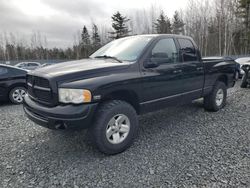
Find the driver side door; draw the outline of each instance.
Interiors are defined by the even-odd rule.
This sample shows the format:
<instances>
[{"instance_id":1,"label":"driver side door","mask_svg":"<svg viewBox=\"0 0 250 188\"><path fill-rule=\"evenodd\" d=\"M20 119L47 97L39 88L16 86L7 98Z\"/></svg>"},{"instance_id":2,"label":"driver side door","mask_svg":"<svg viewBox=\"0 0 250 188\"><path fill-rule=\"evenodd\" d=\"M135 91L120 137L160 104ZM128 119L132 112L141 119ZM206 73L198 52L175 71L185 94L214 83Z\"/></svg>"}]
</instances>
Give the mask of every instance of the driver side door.
<instances>
[{"instance_id":1,"label":"driver side door","mask_svg":"<svg viewBox=\"0 0 250 188\"><path fill-rule=\"evenodd\" d=\"M178 104L181 98L182 88L183 82L182 65L178 48L176 46L176 42L174 38L161 38L155 43L144 61L144 65L142 69L143 85L142 84L143 89L142 91L143 101L141 104L146 111L153 111L157 109L160 109L165 106L172 104Z\"/></svg>"}]
</instances>

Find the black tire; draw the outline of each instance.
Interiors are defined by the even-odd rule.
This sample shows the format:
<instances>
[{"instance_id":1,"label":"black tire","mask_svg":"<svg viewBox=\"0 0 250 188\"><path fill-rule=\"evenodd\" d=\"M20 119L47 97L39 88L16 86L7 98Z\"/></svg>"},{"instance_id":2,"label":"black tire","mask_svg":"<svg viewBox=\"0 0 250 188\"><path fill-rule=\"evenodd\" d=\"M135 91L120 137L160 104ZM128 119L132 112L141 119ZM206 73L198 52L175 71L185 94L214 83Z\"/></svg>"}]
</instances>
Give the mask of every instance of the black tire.
<instances>
[{"instance_id":1,"label":"black tire","mask_svg":"<svg viewBox=\"0 0 250 188\"><path fill-rule=\"evenodd\" d=\"M239 86L242 88L247 88L248 85L247 80L247 74L244 74L241 85Z\"/></svg>"},{"instance_id":2,"label":"black tire","mask_svg":"<svg viewBox=\"0 0 250 188\"><path fill-rule=\"evenodd\" d=\"M20 95L20 98L18 99L14 96L15 92L22 91L24 91L26 94L26 88L24 87L18 86L20 87L16 87L12 88L10 92L9 93L9 100L14 104L22 104L23 102L23 96L24 98L23 93L23 92L19 94L22 95L22 98Z\"/></svg>"},{"instance_id":3,"label":"black tire","mask_svg":"<svg viewBox=\"0 0 250 188\"><path fill-rule=\"evenodd\" d=\"M226 104L227 93L227 89L226 85L222 82L216 82L215 86L213 88L212 92L208 95L205 97L204 98L204 107L206 110L215 112L219 110L225 106ZM218 95L219 90L222 91L223 91L223 97L222 102L219 103L221 104L217 104L216 99L217 93Z\"/></svg>"},{"instance_id":4,"label":"black tire","mask_svg":"<svg viewBox=\"0 0 250 188\"><path fill-rule=\"evenodd\" d=\"M112 155L117 154L122 152L132 145L133 142L138 132L138 120L136 112L134 108L129 104L123 101L117 100L111 100L113 101L108 101L103 103L99 108L96 115L96 120L95 118L94 124L89 130L89 134L94 145L102 152L106 154ZM117 115L121 114L125 115L129 120L130 124L130 126L129 131L127 135L124 140L120 143L114 144L109 141L106 135L107 130L109 126L109 122ZM114 136L112 134L112 136L110 138Z\"/></svg>"}]
</instances>

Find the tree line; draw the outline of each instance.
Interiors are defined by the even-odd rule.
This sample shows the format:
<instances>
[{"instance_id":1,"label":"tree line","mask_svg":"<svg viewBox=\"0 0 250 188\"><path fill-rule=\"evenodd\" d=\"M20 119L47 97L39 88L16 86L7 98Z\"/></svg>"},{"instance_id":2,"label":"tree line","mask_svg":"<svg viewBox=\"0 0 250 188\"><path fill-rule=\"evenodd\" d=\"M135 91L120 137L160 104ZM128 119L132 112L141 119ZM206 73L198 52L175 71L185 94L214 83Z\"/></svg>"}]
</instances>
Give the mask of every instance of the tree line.
<instances>
[{"instance_id":1,"label":"tree line","mask_svg":"<svg viewBox=\"0 0 250 188\"><path fill-rule=\"evenodd\" d=\"M108 42L126 36L142 34L178 34L192 36L200 48L203 56L212 56L217 55L221 56L232 55L241 55L250 53L250 0L207 0L203 1L197 0L188 0L187 8L175 12L172 18L169 18L166 13L160 7L152 6L150 9L133 11L126 16L118 11L111 16L111 27L98 27L94 22L91 29L85 26L76 34L73 46L64 49L60 48L48 48L48 42L46 37L38 32L33 33L29 42L23 40L19 41L13 33L8 33L0 34L0 60L10 60L53 59L79 59L87 57L96 50Z\"/></svg>"}]
</instances>

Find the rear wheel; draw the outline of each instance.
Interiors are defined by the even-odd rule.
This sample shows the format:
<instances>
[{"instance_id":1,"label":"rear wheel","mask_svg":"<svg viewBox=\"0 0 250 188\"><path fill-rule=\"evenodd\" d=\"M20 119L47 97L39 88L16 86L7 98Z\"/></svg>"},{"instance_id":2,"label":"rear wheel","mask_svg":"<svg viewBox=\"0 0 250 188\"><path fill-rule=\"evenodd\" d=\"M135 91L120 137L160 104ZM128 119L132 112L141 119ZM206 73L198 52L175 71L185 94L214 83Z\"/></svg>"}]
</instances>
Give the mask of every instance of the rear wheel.
<instances>
[{"instance_id":1,"label":"rear wheel","mask_svg":"<svg viewBox=\"0 0 250 188\"><path fill-rule=\"evenodd\" d=\"M16 87L12 89L9 93L9 98L11 102L15 104L19 104L23 103L23 99L26 93L26 88L22 87Z\"/></svg>"},{"instance_id":2,"label":"rear wheel","mask_svg":"<svg viewBox=\"0 0 250 188\"><path fill-rule=\"evenodd\" d=\"M107 102L103 103L98 110L96 117L97 118L94 124L90 129L90 133L91 139L100 151L106 154L116 154L121 152L125 150L130 147L138 132L138 120L136 112L134 108L129 104L123 101L117 100Z\"/></svg>"},{"instance_id":3,"label":"rear wheel","mask_svg":"<svg viewBox=\"0 0 250 188\"><path fill-rule=\"evenodd\" d=\"M212 91L208 96L204 97L204 108L209 111L213 111L215 112L219 110L224 107L226 103L227 93L227 89L224 83L222 82L217 82Z\"/></svg>"}]
</instances>

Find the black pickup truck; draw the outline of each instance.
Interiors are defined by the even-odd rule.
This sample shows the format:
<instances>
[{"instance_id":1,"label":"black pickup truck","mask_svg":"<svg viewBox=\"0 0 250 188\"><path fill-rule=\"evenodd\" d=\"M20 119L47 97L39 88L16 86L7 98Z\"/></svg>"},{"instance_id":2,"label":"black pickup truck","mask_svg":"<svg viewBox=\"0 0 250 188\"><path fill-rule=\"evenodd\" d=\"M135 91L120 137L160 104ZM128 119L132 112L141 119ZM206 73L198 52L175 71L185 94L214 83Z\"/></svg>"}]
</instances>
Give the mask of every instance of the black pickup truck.
<instances>
[{"instance_id":1,"label":"black pickup truck","mask_svg":"<svg viewBox=\"0 0 250 188\"><path fill-rule=\"evenodd\" d=\"M131 145L138 132L138 115L166 108L172 105L178 105L186 103L199 98L204 98L204 106L206 110L213 111L217 111L226 105L227 89L234 86L235 80L236 65L234 61L219 59L209 59L203 62L199 51L193 40L189 37L173 35L139 35L119 39L109 43L91 55L89 59L85 59L63 63L47 67L28 73L27 78L28 93L25 97L24 102L24 110L29 118L38 124L51 129L63 129L75 127L84 127L89 129L90 137L101 152L108 154L115 154L123 151Z\"/></svg>"}]
</instances>

